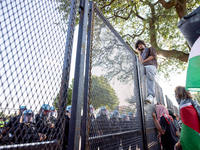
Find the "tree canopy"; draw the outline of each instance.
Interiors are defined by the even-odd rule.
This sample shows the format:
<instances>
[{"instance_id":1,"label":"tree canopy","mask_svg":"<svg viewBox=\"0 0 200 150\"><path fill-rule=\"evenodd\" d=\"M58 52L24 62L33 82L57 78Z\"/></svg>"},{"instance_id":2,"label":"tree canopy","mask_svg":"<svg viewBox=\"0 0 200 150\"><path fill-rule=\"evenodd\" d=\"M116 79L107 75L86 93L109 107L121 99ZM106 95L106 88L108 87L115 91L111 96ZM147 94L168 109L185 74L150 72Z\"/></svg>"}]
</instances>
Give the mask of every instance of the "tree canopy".
<instances>
[{"instance_id":1,"label":"tree canopy","mask_svg":"<svg viewBox=\"0 0 200 150\"><path fill-rule=\"evenodd\" d=\"M196 93L191 94L193 95L195 101L196 100L200 105L200 93L198 92Z\"/></svg>"},{"instance_id":2,"label":"tree canopy","mask_svg":"<svg viewBox=\"0 0 200 150\"><path fill-rule=\"evenodd\" d=\"M137 39L141 39L145 41L148 46L152 46L156 49L158 57L158 62L159 66L158 71L164 73L165 77L169 77L169 72L180 72L186 69L186 66L188 59L190 49L187 43L178 29L177 26L178 21L184 16L196 9L200 4L200 0L122 0L93 0L99 8L114 27L134 51L134 45ZM66 2L62 1L60 9L66 11Z\"/></svg>"},{"instance_id":3,"label":"tree canopy","mask_svg":"<svg viewBox=\"0 0 200 150\"><path fill-rule=\"evenodd\" d=\"M119 105L119 101L115 91L111 86L108 81L108 79L102 76L98 77L99 76L92 76L91 79L91 88L90 101L91 105L93 105L95 109L100 108L102 106L106 106L108 110L109 109L113 110L115 107Z\"/></svg>"}]
</instances>

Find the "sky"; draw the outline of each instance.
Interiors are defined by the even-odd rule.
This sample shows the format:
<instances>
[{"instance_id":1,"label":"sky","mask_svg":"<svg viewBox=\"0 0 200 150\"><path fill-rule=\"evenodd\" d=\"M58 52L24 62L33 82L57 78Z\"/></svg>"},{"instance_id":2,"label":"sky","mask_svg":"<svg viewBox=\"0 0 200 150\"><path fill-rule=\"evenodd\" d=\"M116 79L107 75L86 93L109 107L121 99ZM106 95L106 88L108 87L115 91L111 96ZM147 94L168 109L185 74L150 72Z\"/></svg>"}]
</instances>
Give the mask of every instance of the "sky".
<instances>
[{"instance_id":1,"label":"sky","mask_svg":"<svg viewBox=\"0 0 200 150\"><path fill-rule=\"evenodd\" d=\"M174 95L174 91L175 87L179 85L181 86L185 86L186 80L186 70L184 71L180 74L174 75L175 74L171 74L170 81L166 82L168 81L164 81L166 80L162 78L162 79L163 80L159 79L157 81L162 88L163 90L164 95L167 95L169 99L173 102L175 106L179 106L178 105L175 99Z\"/></svg>"}]
</instances>

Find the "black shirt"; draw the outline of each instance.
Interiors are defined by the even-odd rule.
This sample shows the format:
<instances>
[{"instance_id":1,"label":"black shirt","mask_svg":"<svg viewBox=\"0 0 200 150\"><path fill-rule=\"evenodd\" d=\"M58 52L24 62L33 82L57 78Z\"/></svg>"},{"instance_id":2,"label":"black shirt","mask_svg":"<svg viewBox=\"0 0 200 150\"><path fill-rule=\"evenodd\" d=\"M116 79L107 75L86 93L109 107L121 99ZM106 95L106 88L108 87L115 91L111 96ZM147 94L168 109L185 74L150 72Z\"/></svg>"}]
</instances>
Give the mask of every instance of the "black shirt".
<instances>
[{"instance_id":1,"label":"black shirt","mask_svg":"<svg viewBox=\"0 0 200 150\"><path fill-rule=\"evenodd\" d=\"M168 119L168 120L170 124L168 124L164 116L163 115L160 119L160 124L163 130L165 130L165 134L163 135L161 135L161 140L164 150L174 150L174 146L178 141L178 137L177 139L176 132L177 130L173 122L172 123L170 119Z\"/></svg>"}]
</instances>

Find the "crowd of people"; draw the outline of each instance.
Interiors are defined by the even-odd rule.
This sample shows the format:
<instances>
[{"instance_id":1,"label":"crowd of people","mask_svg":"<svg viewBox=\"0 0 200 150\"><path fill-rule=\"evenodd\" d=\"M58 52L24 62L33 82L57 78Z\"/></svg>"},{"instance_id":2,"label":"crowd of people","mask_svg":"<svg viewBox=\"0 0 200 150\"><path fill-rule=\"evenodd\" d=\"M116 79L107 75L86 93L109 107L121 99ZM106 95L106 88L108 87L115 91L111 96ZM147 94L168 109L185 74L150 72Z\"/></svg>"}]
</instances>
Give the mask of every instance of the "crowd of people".
<instances>
[{"instance_id":1,"label":"crowd of people","mask_svg":"<svg viewBox=\"0 0 200 150\"><path fill-rule=\"evenodd\" d=\"M159 133L159 138L161 149L166 150L177 150L181 149L185 150L190 149L200 150L200 139L199 135L200 131L200 106L197 102L192 99L190 92L186 91L184 87L178 86L175 90L175 96L180 108L180 118L178 114L174 114L173 110L167 108L163 105L158 103L156 106L156 113L152 113L153 120L157 129ZM88 133L89 137L89 149L92 150L103 149L101 150L108 149L117 150L121 147L125 150L131 149L135 149L138 143L133 140L129 140L134 138L133 132L126 132L129 131L138 129L142 126L139 123L138 117L135 116L133 112L128 112L130 113L120 115L119 110L110 111L104 106L100 107L98 114L94 115L94 107L90 104L89 119L89 125L90 125ZM0 136L0 145L16 144L37 142L44 141L50 141L58 139L58 132L61 124L56 115L56 109L53 107L51 107L47 104L43 104L38 113L35 116L33 111L25 107L27 106L21 106L17 116L13 117L6 123L4 128L1 127L2 130ZM66 112L64 116L65 120L65 125L63 143L63 149L67 149L68 145L69 135L69 129L71 114L71 105L66 107ZM144 145L139 145L139 148L143 146ZM83 133L80 133L80 137L81 137Z\"/></svg>"},{"instance_id":2,"label":"crowd of people","mask_svg":"<svg viewBox=\"0 0 200 150\"><path fill-rule=\"evenodd\" d=\"M0 140L0 145L18 144L45 141L49 141L57 139L59 125L59 121L55 114L56 112L55 108L51 107L47 104L43 104L38 113L35 116L33 111L25 107L27 106L21 106L17 116L11 118L2 130ZM121 115L118 110L114 110L113 112L109 112L109 111L105 106L101 107L97 115L94 114L94 107L90 104L90 110L89 114L90 122L89 137L99 137L105 135L127 131L133 130L134 129L139 128L138 122L135 117L133 112L129 112L126 116L125 114ZM135 147L136 145L131 144L131 142L126 142L131 135L127 133L126 137L114 139L112 136L103 138L99 138L94 141L90 145L90 149L119 149L119 147L123 146L123 149L129 149L129 146ZM66 109L65 120L65 124L63 144L63 148L67 149L69 137L69 129L71 114L71 104Z\"/></svg>"},{"instance_id":3,"label":"crowd of people","mask_svg":"<svg viewBox=\"0 0 200 150\"><path fill-rule=\"evenodd\" d=\"M21 106L19 110L18 115L14 117L11 117L7 123L3 125L1 129L0 140L0 145L15 144L26 143L37 142L42 141L55 139L55 135L51 133L55 132L55 128L54 126L57 122L56 123L55 111L56 111L54 107L50 107L48 104L44 104L36 115L33 114L35 113L31 110L26 108L26 106Z\"/></svg>"},{"instance_id":4,"label":"crowd of people","mask_svg":"<svg viewBox=\"0 0 200 150\"><path fill-rule=\"evenodd\" d=\"M181 127L180 129L179 123L176 117L171 110L167 110L167 108L161 104L157 105L156 106L156 114L154 113L152 114L155 125L159 133L159 139L161 147L161 150L200 150L200 106L197 102L192 99L192 95L189 91L185 90L185 87L181 86L177 86L175 89L175 97L179 105L181 122Z\"/></svg>"}]
</instances>

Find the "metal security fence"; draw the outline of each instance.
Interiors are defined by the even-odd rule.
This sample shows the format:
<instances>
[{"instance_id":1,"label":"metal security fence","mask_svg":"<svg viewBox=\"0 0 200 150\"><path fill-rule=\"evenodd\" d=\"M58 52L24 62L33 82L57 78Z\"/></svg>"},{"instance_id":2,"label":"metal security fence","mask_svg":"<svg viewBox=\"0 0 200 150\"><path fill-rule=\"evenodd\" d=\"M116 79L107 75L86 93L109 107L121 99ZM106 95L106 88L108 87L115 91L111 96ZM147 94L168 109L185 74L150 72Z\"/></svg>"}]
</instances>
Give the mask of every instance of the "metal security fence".
<instances>
[{"instance_id":1,"label":"metal security fence","mask_svg":"<svg viewBox=\"0 0 200 150\"><path fill-rule=\"evenodd\" d=\"M155 112L155 105L144 105L143 100L146 96L146 79L144 67L137 59L132 49L124 41L98 8L96 5L91 2L90 7L88 31L88 42L91 46L88 46L89 50L86 54L90 56L86 62L86 66L88 60L88 74L84 77L88 79L85 83L88 86L84 94L88 94L88 98L84 99L85 105L83 106L88 108L85 112L86 119L82 129L86 128L82 134L82 141L85 141L87 149L159 149L160 145L158 141L158 133L153 122L152 116L152 112ZM156 83L156 101L165 104L161 86Z\"/></svg>"},{"instance_id":2,"label":"metal security fence","mask_svg":"<svg viewBox=\"0 0 200 150\"><path fill-rule=\"evenodd\" d=\"M172 102L168 97L169 96L165 95L167 104L167 108L173 110L174 112L174 106Z\"/></svg>"},{"instance_id":3,"label":"metal security fence","mask_svg":"<svg viewBox=\"0 0 200 150\"><path fill-rule=\"evenodd\" d=\"M25 1L21 0L0 0L0 20L1 24L0 39L0 68L1 76L0 81L1 85L0 90L0 107L1 117L6 118L5 123L1 128L0 137L0 149L62 149L65 142L64 134L65 128L65 115L67 103L67 93L71 60L74 30L76 18L77 2L76 0L68 1L46 0Z\"/></svg>"},{"instance_id":4,"label":"metal security fence","mask_svg":"<svg viewBox=\"0 0 200 150\"><path fill-rule=\"evenodd\" d=\"M156 150L160 148L158 140L158 133L153 122L152 116L152 112L155 112L155 105L147 105L143 103L146 96L146 77L144 67L138 60L134 52L126 43L105 17L95 4L86 0L81 0L79 7L79 22L76 17L77 9L77 0L68 1L66 0L21 1L7 0L0 2L1 8L0 12L1 28L0 46L1 50L0 56L1 60L0 66L1 76L0 80L1 84L0 91L0 117L4 119L4 123L1 127L0 134L0 149L66 149L71 150L75 149L106 150L126 150L135 149L139 150L148 149ZM72 88L72 98L68 99L69 78L73 43L74 29L76 23L79 23L77 43L75 71ZM162 89L156 82L156 97L155 101L165 105Z\"/></svg>"},{"instance_id":5,"label":"metal security fence","mask_svg":"<svg viewBox=\"0 0 200 150\"><path fill-rule=\"evenodd\" d=\"M141 116L139 108L139 101L137 101L138 92L134 94L134 78L136 75L136 67L134 70L135 57L133 51L129 47L123 40L103 15L96 5L94 5L94 12L92 25L93 27L92 38L93 36L91 64L90 89L90 99L89 99L91 107L95 109L94 113L90 114L89 123L90 121L89 132L88 144L89 149L127 149L131 148L133 149L138 148L143 149L143 145L141 125Z\"/></svg>"}]
</instances>

